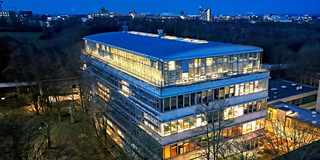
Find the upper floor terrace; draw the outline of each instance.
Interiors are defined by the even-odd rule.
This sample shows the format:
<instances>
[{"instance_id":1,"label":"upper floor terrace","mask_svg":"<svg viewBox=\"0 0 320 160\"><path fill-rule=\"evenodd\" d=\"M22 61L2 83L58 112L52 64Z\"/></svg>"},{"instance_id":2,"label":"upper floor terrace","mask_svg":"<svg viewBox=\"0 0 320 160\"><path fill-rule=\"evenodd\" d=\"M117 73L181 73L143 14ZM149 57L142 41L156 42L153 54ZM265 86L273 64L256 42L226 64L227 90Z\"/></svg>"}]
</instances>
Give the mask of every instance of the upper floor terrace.
<instances>
[{"instance_id":1,"label":"upper floor terrace","mask_svg":"<svg viewBox=\"0 0 320 160\"><path fill-rule=\"evenodd\" d=\"M261 72L265 72L265 70L261 69L262 49L257 47L239 45L190 39L171 36L164 36L160 37L154 34L135 32L113 32L93 35L84 37L86 49L84 53L134 77L157 87L163 87L177 85L187 85L200 82L233 77L237 75L250 74Z\"/></svg>"}]
</instances>

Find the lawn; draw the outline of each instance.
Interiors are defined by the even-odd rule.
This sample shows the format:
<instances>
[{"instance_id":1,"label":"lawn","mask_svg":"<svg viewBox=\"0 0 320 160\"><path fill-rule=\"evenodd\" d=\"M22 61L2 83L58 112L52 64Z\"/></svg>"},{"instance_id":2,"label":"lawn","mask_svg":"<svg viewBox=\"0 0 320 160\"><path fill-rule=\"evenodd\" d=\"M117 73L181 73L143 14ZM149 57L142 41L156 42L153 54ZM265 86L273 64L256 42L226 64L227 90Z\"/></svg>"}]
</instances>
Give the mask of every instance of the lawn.
<instances>
[{"instance_id":1,"label":"lawn","mask_svg":"<svg viewBox=\"0 0 320 160\"><path fill-rule=\"evenodd\" d=\"M41 45L44 41L44 40L39 39L39 36L43 33L39 32L0 32L0 36L9 36L20 40L27 41L28 41L37 46Z\"/></svg>"}]
</instances>

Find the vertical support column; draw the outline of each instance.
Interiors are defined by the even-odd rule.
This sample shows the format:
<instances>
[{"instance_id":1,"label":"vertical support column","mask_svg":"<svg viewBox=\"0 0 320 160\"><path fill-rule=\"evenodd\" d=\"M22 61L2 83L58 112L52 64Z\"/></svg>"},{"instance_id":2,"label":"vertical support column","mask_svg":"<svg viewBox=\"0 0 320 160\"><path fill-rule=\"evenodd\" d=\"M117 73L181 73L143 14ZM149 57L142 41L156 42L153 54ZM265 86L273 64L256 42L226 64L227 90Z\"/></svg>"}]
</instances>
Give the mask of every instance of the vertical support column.
<instances>
[{"instance_id":1,"label":"vertical support column","mask_svg":"<svg viewBox=\"0 0 320 160\"><path fill-rule=\"evenodd\" d=\"M319 114L320 112L320 81L319 79L319 84L317 98L316 106L316 110Z\"/></svg>"}]
</instances>

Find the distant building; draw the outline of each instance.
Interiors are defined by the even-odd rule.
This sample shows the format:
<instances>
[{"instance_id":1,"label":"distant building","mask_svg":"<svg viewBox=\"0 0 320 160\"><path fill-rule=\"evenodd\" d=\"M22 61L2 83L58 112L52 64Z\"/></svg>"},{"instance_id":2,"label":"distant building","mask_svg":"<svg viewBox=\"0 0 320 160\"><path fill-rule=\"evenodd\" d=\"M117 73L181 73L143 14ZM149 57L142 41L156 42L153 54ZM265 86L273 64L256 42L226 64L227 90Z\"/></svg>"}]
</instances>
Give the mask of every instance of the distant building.
<instances>
[{"instance_id":1,"label":"distant building","mask_svg":"<svg viewBox=\"0 0 320 160\"><path fill-rule=\"evenodd\" d=\"M311 111L303 108L291 105L284 103L276 103L278 104L268 105L267 112L267 120L271 120L273 121L277 119L278 120L284 120L288 121L288 119L294 119L299 121L304 122L311 125L311 124L316 126L318 129L320 126L320 114L315 111ZM285 112L284 114L280 112Z\"/></svg>"},{"instance_id":2,"label":"distant building","mask_svg":"<svg viewBox=\"0 0 320 160\"><path fill-rule=\"evenodd\" d=\"M33 11L21 11L19 12L20 14L20 19L23 20L27 20L31 19L33 15L32 12Z\"/></svg>"},{"instance_id":3,"label":"distant building","mask_svg":"<svg viewBox=\"0 0 320 160\"><path fill-rule=\"evenodd\" d=\"M265 21L279 22L282 23L290 23L293 21L287 18L289 17L282 15L277 15L271 14L269 15L264 15L264 17L263 17Z\"/></svg>"},{"instance_id":4,"label":"distant building","mask_svg":"<svg viewBox=\"0 0 320 160\"><path fill-rule=\"evenodd\" d=\"M5 11L0 11L0 19L5 18L5 19L9 19L9 12Z\"/></svg>"},{"instance_id":5,"label":"distant building","mask_svg":"<svg viewBox=\"0 0 320 160\"><path fill-rule=\"evenodd\" d=\"M269 81L268 104L273 104L281 102L287 103L291 105L298 106L306 109L313 110L316 108L317 91L317 87L310 86L297 83L281 79L277 79L275 80L271 80Z\"/></svg>"},{"instance_id":6,"label":"distant building","mask_svg":"<svg viewBox=\"0 0 320 160\"><path fill-rule=\"evenodd\" d=\"M199 18L201 20L210 21L211 19L211 9L204 9L200 8L198 12Z\"/></svg>"}]
</instances>

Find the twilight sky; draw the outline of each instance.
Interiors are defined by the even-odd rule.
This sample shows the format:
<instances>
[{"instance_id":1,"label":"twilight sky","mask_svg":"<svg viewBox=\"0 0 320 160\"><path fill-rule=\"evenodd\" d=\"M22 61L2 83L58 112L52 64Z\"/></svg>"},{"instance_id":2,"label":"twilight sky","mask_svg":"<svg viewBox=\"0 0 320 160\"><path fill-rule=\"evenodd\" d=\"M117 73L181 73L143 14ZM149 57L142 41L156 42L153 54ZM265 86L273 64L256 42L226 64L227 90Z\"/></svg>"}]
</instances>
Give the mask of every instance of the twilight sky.
<instances>
[{"instance_id":1,"label":"twilight sky","mask_svg":"<svg viewBox=\"0 0 320 160\"><path fill-rule=\"evenodd\" d=\"M320 0L148 0L76 0L4 0L3 10L30 10L36 13L45 14L43 13L54 14L78 14L97 13L101 7L105 7L107 10L122 13L128 13L131 9L135 9L137 13L146 12L153 14L157 13L170 12L177 15L182 9L187 14L197 14L198 7L207 8L212 8L212 15L219 14L243 14L252 13L256 14L275 13L282 14L299 13L320 14Z\"/></svg>"}]
</instances>

